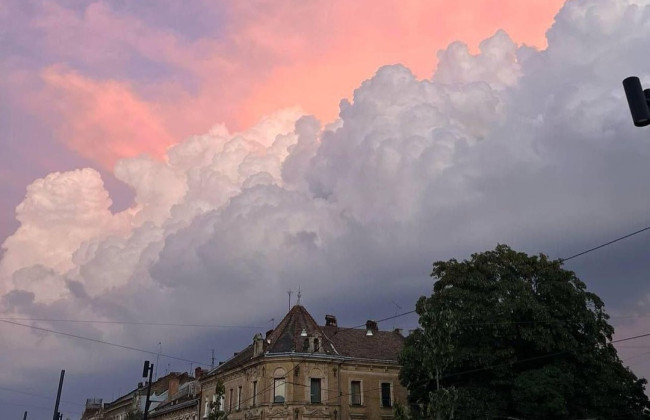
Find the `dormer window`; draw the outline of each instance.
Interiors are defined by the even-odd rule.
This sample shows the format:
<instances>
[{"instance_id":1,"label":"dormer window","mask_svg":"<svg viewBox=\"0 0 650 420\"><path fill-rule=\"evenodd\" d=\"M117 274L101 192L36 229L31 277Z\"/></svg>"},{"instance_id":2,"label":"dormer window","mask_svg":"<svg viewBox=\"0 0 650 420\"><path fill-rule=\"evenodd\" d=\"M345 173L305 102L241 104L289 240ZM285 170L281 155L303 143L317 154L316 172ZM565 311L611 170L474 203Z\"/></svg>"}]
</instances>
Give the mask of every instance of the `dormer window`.
<instances>
[{"instance_id":1,"label":"dormer window","mask_svg":"<svg viewBox=\"0 0 650 420\"><path fill-rule=\"evenodd\" d=\"M309 350L309 339L307 338L305 338L303 342L303 351L306 352Z\"/></svg>"},{"instance_id":2,"label":"dormer window","mask_svg":"<svg viewBox=\"0 0 650 420\"><path fill-rule=\"evenodd\" d=\"M318 352L320 348L319 338L314 338L314 352Z\"/></svg>"}]
</instances>

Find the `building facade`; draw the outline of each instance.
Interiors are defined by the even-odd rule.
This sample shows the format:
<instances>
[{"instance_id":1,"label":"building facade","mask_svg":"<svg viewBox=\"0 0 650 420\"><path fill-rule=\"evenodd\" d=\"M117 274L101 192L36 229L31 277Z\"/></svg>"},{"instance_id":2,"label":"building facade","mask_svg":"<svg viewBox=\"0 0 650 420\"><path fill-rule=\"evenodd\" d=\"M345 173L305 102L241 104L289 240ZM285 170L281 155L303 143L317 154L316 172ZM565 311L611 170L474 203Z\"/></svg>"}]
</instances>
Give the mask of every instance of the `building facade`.
<instances>
[{"instance_id":1,"label":"building facade","mask_svg":"<svg viewBox=\"0 0 650 420\"><path fill-rule=\"evenodd\" d=\"M366 330L338 328L335 316L328 315L324 326L319 326L303 306L295 305L276 328L267 332L265 336L257 333L252 343L232 358L209 372L200 379L201 389L200 420L207 418L214 402L228 415L229 420L250 419L392 419L395 402L406 403L406 390L398 381L399 368L398 359L404 339L398 331L379 331L375 322L368 321ZM220 400L215 392L218 383L222 383L226 391Z\"/></svg>"},{"instance_id":2,"label":"building facade","mask_svg":"<svg viewBox=\"0 0 650 420\"><path fill-rule=\"evenodd\" d=\"M100 399L98 408L96 400L87 400L86 407L82 419L97 420L127 420L129 415L137 413L143 413L145 408L147 388L147 383L139 383L137 388L109 403L102 404ZM171 396L177 395L180 388L187 388L187 384L193 382L194 378L190 375L184 372L172 372L160 378L151 384L150 406L150 413L160 405L169 402Z\"/></svg>"},{"instance_id":3,"label":"building facade","mask_svg":"<svg viewBox=\"0 0 650 420\"><path fill-rule=\"evenodd\" d=\"M199 382L195 380L183 384L174 388L170 387L168 391L167 400L160 404L148 414L148 418L159 420L199 420L199 401L200 397L198 392Z\"/></svg>"}]
</instances>

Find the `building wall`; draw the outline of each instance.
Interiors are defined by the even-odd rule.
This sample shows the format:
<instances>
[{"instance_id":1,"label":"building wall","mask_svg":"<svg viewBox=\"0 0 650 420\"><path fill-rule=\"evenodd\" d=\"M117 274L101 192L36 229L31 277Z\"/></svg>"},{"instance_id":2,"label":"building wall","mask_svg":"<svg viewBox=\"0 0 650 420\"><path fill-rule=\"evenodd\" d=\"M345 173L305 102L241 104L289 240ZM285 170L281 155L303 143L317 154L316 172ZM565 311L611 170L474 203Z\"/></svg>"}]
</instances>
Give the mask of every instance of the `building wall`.
<instances>
[{"instance_id":1,"label":"building wall","mask_svg":"<svg viewBox=\"0 0 650 420\"><path fill-rule=\"evenodd\" d=\"M341 409L342 419L372 419L393 418L393 409L395 403L406 404L407 390L399 383L399 366L380 364L350 364L341 365L342 404ZM351 387L352 381L359 381L361 388L361 405L353 405ZM390 383L390 408L382 407L382 392L381 383Z\"/></svg>"},{"instance_id":2,"label":"building wall","mask_svg":"<svg viewBox=\"0 0 650 420\"><path fill-rule=\"evenodd\" d=\"M299 356L287 357L268 357L252 364L245 365L220 377L225 387L225 409L230 420L251 419L350 419L373 419L392 418L395 401L404 403L406 399L406 389L402 387L398 380L399 366L380 362L372 363L354 363L325 358L306 360ZM205 412L205 401L212 401L216 382L207 382L202 388L201 419L208 416ZM274 403L274 379L285 377L285 403ZM351 381L361 381L362 405L353 405L351 399ZM381 383L391 383L391 407L385 409L381 404ZM321 392L321 403L311 403L311 378L320 378ZM253 398L254 382L257 382L257 397ZM239 395L239 387L241 387L241 399Z\"/></svg>"},{"instance_id":3,"label":"building wall","mask_svg":"<svg viewBox=\"0 0 650 420\"><path fill-rule=\"evenodd\" d=\"M151 419L160 420L198 420L199 418L196 405L178 410L173 411L158 415L150 416Z\"/></svg>"}]
</instances>

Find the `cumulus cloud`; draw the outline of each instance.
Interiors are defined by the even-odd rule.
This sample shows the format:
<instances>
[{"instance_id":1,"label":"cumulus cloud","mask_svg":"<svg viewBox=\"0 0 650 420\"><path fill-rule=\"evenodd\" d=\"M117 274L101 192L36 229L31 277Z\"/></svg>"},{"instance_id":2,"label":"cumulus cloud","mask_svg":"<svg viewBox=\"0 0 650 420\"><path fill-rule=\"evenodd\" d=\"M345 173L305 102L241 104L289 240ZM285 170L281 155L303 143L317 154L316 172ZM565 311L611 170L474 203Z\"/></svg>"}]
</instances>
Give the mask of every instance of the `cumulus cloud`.
<instances>
[{"instance_id":1,"label":"cumulus cloud","mask_svg":"<svg viewBox=\"0 0 650 420\"><path fill-rule=\"evenodd\" d=\"M482 43L479 54L471 54L465 45L456 43L439 53L439 67L431 79L419 80L405 65L384 66L357 88L352 99L340 102L340 119L328 126L294 108L271 114L250 129L232 134L222 125L170 147L162 161L143 156L120 160L114 174L134 189L134 205L123 212L111 215L109 198L97 173L89 169L52 175L31 184L17 214L22 227L2 245L7 250L0 264L1 309L9 315L51 314L110 319L149 319L153 316L189 322L252 322L279 311L277 305L286 290L300 285L316 308L334 307L346 312L345 303L372 304L379 315L387 315L385 304L398 295L410 300L430 290L429 268L432 260L461 257L505 242L529 252L545 252L556 258L629 228L631 221L645 220L650 198L642 181L650 176L650 149L642 132L632 127L619 81L650 65L637 49L650 34L650 8L640 1L594 0L567 2L550 31L548 49L541 51L518 46L502 31ZM152 342L156 336L152 330L138 336L127 329L94 327L87 333L110 339ZM590 283L604 295L609 290L605 279L595 276ZM618 306L634 303L640 291L618 298ZM183 331L176 340L193 340L197 335ZM23 333L24 341L38 339ZM64 345L54 341L53 351ZM648 287L635 283L646 294Z\"/></svg>"}]
</instances>

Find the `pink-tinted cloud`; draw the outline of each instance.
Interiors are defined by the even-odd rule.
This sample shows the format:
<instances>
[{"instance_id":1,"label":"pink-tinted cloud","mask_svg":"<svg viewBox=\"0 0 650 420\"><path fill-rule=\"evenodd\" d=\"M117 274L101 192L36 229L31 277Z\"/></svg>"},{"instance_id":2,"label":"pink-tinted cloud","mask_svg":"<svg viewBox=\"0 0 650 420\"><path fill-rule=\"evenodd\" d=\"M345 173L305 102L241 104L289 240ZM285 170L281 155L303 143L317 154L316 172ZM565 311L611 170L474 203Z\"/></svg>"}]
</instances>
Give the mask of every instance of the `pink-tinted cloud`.
<instances>
[{"instance_id":1,"label":"pink-tinted cloud","mask_svg":"<svg viewBox=\"0 0 650 420\"><path fill-rule=\"evenodd\" d=\"M42 107L47 102L47 112L52 112L59 121L53 122L61 138L65 140L66 144L81 155L103 165L110 166L116 159L145 153L158 157L162 156L166 147L174 141L161 117L157 114L155 105L143 101L126 85L112 80L96 82L74 72L56 68L49 68L42 73L47 86L41 97L45 100L38 105Z\"/></svg>"},{"instance_id":2,"label":"pink-tinted cloud","mask_svg":"<svg viewBox=\"0 0 650 420\"><path fill-rule=\"evenodd\" d=\"M44 36L38 45L54 64L65 65L41 71L45 85L37 115L50 115L62 142L82 155L110 168L121 157L147 153L158 157L168 145L186 136L207 130L213 123L224 122L233 129L244 129L261 117L279 108L297 105L324 120L332 120L337 116L339 99L349 96L358 82L371 76L381 65L399 62L408 66L420 77L429 77L436 65L436 51L456 40L462 40L475 50L481 40L502 27L516 42L545 47L544 34L561 4L561 0L500 1L470 0L460 3L441 1L386 2L380 7L373 1L341 2L318 1L297 3L285 0L274 2L232 2L226 4L223 28L220 34L188 39L163 26L155 27L128 13L111 9L110 3L95 2L80 10L71 10L55 2L46 2L28 25Z\"/></svg>"}]
</instances>

